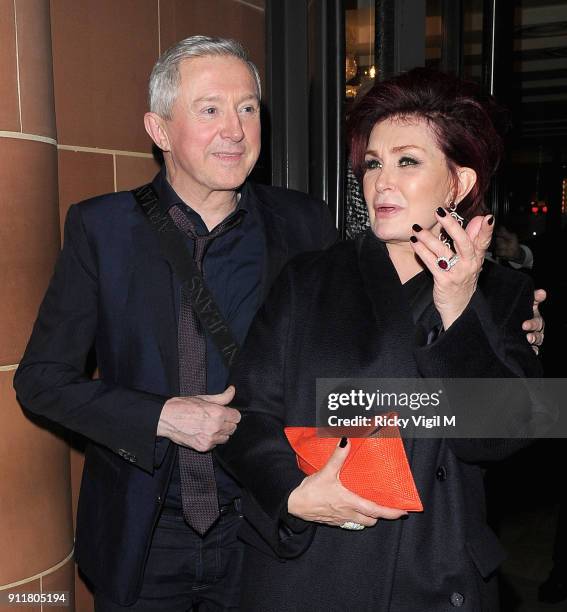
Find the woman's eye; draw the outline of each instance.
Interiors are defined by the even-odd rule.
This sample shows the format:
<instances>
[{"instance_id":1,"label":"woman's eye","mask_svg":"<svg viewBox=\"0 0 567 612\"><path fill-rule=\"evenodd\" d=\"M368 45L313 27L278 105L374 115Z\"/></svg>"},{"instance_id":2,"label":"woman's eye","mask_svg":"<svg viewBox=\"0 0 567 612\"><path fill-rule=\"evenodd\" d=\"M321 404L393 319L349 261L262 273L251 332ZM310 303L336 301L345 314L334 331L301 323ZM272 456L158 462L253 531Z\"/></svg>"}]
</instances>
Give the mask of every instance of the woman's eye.
<instances>
[{"instance_id":1,"label":"woman's eye","mask_svg":"<svg viewBox=\"0 0 567 612\"><path fill-rule=\"evenodd\" d=\"M402 167L411 166L419 164L418 160L415 159L410 157L404 157L399 160L399 165Z\"/></svg>"},{"instance_id":2,"label":"woman's eye","mask_svg":"<svg viewBox=\"0 0 567 612\"><path fill-rule=\"evenodd\" d=\"M368 159L364 162L367 170L372 170L381 168L381 163L376 159Z\"/></svg>"}]
</instances>

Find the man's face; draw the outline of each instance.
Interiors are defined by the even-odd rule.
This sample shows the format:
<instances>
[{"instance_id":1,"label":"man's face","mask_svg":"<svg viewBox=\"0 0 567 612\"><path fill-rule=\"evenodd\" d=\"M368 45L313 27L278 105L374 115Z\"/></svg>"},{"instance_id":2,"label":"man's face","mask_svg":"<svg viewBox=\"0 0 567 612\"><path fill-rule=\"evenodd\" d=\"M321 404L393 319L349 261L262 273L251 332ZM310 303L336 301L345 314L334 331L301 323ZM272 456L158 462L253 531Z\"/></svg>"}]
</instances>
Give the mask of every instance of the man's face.
<instances>
[{"instance_id":1,"label":"man's face","mask_svg":"<svg viewBox=\"0 0 567 612\"><path fill-rule=\"evenodd\" d=\"M235 190L243 183L257 161L260 150L260 107L254 78L244 62L232 56L207 56L185 60L179 65L180 81L178 94L172 109L172 118L163 122L169 143L168 177L173 187L195 202L206 199L213 192Z\"/></svg>"}]
</instances>

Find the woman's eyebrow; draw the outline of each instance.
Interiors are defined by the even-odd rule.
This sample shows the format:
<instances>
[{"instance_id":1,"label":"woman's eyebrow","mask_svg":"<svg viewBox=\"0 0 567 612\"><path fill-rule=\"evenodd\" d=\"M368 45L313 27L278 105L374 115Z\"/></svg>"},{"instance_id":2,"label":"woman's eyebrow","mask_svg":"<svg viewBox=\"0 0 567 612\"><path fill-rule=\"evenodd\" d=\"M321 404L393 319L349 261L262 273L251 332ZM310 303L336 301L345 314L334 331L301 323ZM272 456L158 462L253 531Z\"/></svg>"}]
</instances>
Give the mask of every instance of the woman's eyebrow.
<instances>
[{"instance_id":1,"label":"woman's eyebrow","mask_svg":"<svg viewBox=\"0 0 567 612\"><path fill-rule=\"evenodd\" d=\"M418 149L425 152L424 148L417 145L413 145L409 144L410 145L403 145L394 147L390 150L393 152L401 152L408 149Z\"/></svg>"},{"instance_id":2,"label":"woman's eyebrow","mask_svg":"<svg viewBox=\"0 0 567 612\"><path fill-rule=\"evenodd\" d=\"M417 145L413 145L409 144L410 145L402 145L394 147L389 151L393 153L398 153L410 149L417 149L425 153L426 151L424 148ZM372 149L367 149L364 154L368 154L378 156L378 152Z\"/></svg>"}]
</instances>

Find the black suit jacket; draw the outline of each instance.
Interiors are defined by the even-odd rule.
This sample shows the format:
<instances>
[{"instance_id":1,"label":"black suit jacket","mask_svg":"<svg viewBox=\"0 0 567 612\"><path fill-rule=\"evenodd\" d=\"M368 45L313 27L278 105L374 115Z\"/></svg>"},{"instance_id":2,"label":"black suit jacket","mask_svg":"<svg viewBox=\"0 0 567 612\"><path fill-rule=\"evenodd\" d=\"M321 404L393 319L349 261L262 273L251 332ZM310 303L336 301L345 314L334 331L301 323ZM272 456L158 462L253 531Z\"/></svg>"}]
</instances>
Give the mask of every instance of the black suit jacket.
<instances>
[{"instance_id":1,"label":"black suit jacket","mask_svg":"<svg viewBox=\"0 0 567 612\"><path fill-rule=\"evenodd\" d=\"M70 208L66 221L64 245L27 348L14 380L18 398L25 409L46 417L88 438L77 520L76 554L79 566L98 589L122 605L136 600L153 531L168 485L177 447L165 439L156 439L157 426L164 401L178 393L177 321L175 316L173 272L161 253L155 232L129 191L95 198ZM266 259L263 263L262 288L264 296L283 265L296 253L324 248L337 238L327 207L301 193L247 183L244 188L257 207L264 230ZM85 375L85 362L94 345L100 378L93 381Z\"/></svg>"},{"instance_id":2,"label":"black suit jacket","mask_svg":"<svg viewBox=\"0 0 567 612\"><path fill-rule=\"evenodd\" d=\"M247 522L241 536L248 543L243 574L243 609L249 611L312 611L344 610L409 612L449 610L464 597L464 610L496 610L494 581L488 580L504 557L498 541L485 522L481 463L507 456L525 440L405 440L407 454L425 512L411 515L404 521L379 521L375 527L358 532L288 520L284 511L288 495L304 478L283 432L285 426L315 426L316 378L444 378L537 376L540 372L539 364L521 329L521 322L530 316L532 296L529 278L487 262L474 297L459 319L431 345L416 346L413 316L384 245L369 233L354 242L340 243L323 253L300 256L286 268L251 328L232 380L238 390L235 404L242 412L242 421L230 441L215 452L243 484L246 491L244 510ZM495 410L505 409L503 398L494 398Z\"/></svg>"}]
</instances>

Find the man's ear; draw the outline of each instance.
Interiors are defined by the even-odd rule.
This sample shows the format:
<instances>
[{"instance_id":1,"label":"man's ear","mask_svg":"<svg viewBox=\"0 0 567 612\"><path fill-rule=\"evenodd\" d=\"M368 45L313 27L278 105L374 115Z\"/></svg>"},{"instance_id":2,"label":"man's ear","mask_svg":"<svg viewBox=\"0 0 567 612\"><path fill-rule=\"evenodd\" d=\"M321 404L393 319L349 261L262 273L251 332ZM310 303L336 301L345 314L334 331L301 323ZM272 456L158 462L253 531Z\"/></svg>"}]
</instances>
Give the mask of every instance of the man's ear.
<instances>
[{"instance_id":1,"label":"man's ear","mask_svg":"<svg viewBox=\"0 0 567 612\"><path fill-rule=\"evenodd\" d=\"M165 126L165 120L154 112L147 112L144 116L144 126L146 131L155 144L164 152L170 151L170 145L169 140Z\"/></svg>"},{"instance_id":2,"label":"man's ear","mask_svg":"<svg viewBox=\"0 0 567 612\"><path fill-rule=\"evenodd\" d=\"M457 170L456 191L454 201L457 204L465 198L477 182L477 175L474 170L468 167L459 167Z\"/></svg>"}]
</instances>

